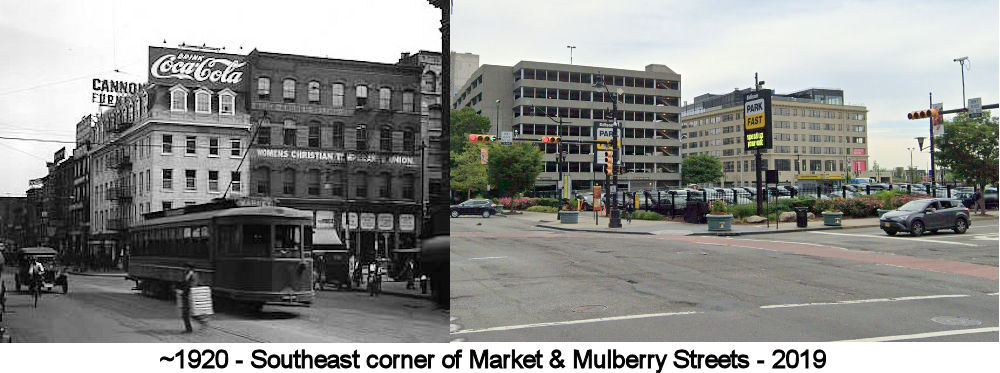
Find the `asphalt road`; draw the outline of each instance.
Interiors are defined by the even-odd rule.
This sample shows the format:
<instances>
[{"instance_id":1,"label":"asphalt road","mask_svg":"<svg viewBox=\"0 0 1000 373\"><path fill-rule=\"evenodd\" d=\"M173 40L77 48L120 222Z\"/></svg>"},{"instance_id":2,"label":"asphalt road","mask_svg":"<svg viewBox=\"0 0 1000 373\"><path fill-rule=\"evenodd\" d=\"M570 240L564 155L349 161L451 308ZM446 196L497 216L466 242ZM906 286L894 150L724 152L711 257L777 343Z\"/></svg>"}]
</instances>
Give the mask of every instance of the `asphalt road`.
<instances>
[{"instance_id":1,"label":"asphalt road","mask_svg":"<svg viewBox=\"0 0 1000 373\"><path fill-rule=\"evenodd\" d=\"M315 302L309 307L266 306L260 314L219 309L202 330L194 323L196 333L182 333L183 325L174 302L144 297L131 290L134 283L118 277L104 277L69 275L70 289L69 294L47 293L41 297L37 308L32 307L28 293L13 292L13 276L5 271L3 278L8 288L7 310L3 322L16 342L326 342L443 342L448 340L446 329L448 312L433 305L432 301L385 295L374 299L364 293L344 291L319 291Z\"/></svg>"},{"instance_id":2,"label":"asphalt road","mask_svg":"<svg viewBox=\"0 0 1000 373\"><path fill-rule=\"evenodd\" d=\"M977 221L965 236L942 232L919 238L889 238L876 228L728 237L625 235L553 231L534 227L535 220L512 217L452 219L451 263L452 267L451 337L453 341L827 341L863 339L939 341L998 341L998 245L996 221Z\"/></svg>"}]
</instances>

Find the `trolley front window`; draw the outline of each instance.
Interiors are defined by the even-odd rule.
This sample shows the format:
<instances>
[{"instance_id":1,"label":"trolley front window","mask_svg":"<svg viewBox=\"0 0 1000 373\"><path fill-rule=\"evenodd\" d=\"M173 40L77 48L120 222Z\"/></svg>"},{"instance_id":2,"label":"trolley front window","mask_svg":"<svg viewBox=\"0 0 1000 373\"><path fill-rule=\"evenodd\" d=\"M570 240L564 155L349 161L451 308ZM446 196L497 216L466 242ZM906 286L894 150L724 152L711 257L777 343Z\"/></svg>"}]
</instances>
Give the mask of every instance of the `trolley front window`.
<instances>
[{"instance_id":1,"label":"trolley front window","mask_svg":"<svg viewBox=\"0 0 1000 373\"><path fill-rule=\"evenodd\" d=\"M264 257L268 256L268 246L270 243L270 238L271 234L270 225L243 225L242 229L243 247L242 255L250 257Z\"/></svg>"},{"instance_id":2,"label":"trolley front window","mask_svg":"<svg viewBox=\"0 0 1000 373\"><path fill-rule=\"evenodd\" d=\"M302 241L301 228L297 225L275 225L275 232L274 248L272 252L274 257L283 258L300 257L300 253Z\"/></svg>"}]
</instances>

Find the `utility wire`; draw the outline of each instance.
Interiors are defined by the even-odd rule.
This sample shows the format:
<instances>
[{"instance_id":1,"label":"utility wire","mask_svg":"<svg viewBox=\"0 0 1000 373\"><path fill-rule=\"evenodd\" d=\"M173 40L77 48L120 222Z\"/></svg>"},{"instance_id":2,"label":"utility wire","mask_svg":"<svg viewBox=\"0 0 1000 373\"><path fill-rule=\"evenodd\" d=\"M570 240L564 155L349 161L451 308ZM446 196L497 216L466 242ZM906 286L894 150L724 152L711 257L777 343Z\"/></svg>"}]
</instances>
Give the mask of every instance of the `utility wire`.
<instances>
[{"instance_id":1,"label":"utility wire","mask_svg":"<svg viewBox=\"0 0 1000 373\"><path fill-rule=\"evenodd\" d=\"M243 155L235 171L238 172L242 166L246 158L249 153L251 148L255 142L256 137L262 126L263 121L267 118L267 112L264 110L263 114L258 122L258 124L249 141L246 149L243 153ZM224 193L222 198L225 199L233 184L233 180L230 180Z\"/></svg>"},{"instance_id":2,"label":"utility wire","mask_svg":"<svg viewBox=\"0 0 1000 373\"><path fill-rule=\"evenodd\" d=\"M89 78L95 75L103 73L113 72L116 70L106 70L104 71L100 71L82 76L77 77L55 82L45 83L34 86L23 88L5 92L0 92L0 96L2 96L17 93L31 90L41 88L48 86L62 84L78 80Z\"/></svg>"}]
</instances>

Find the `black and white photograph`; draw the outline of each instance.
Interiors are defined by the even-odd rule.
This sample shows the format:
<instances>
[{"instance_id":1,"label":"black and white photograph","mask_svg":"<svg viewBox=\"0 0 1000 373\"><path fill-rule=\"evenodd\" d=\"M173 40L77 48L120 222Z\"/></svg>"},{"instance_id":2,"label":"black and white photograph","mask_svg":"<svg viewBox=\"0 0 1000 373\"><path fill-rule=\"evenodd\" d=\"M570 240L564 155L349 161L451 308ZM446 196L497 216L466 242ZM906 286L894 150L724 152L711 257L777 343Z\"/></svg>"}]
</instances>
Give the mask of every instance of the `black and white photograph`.
<instances>
[{"instance_id":1,"label":"black and white photograph","mask_svg":"<svg viewBox=\"0 0 1000 373\"><path fill-rule=\"evenodd\" d=\"M446 342L448 337L449 273L447 198L446 131L442 131L446 62L441 54L448 21L441 2L420 0L348 1L169 1L0 1L0 155L0 336L3 342L222 342L322 342Z\"/></svg>"}]
</instances>

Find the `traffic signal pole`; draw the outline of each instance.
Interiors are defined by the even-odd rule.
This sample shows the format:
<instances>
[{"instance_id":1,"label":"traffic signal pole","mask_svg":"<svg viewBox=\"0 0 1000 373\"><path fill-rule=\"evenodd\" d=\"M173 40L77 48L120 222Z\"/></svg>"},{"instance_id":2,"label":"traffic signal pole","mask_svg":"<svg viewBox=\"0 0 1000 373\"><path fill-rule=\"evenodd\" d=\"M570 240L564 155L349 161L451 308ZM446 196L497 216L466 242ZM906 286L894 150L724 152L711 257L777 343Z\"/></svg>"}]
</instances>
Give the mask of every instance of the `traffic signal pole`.
<instances>
[{"instance_id":1,"label":"traffic signal pole","mask_svg":"<svg viewBox=\"0 0 1000 373\"><path fill-rule=\"evenodd\" d=\"M935 171L934 156L934 140L933 127L935 118L942 117L943 122L943 114L952 114L956 113L967 112L968 108L955 109L949 110L942 110L931 108L931 109L918 111L909 113L907 117L911 120L929 118L929 144L931 167L931 196L936 197L936 180L937 176ZM996 104L982 105L981 109L997 109L1000 105ZM929 93L929 105L933 107L932 93Z\"/></svg>"},{"instance_id":2,"label":"traffic signal pole","mask_svg":"<svg viewBox=\"0 0 1000 373\"><path fill-rule=\"evenodd\" d=\"M930 117L929 120L929 149L930 153L931 179L931 196L936 198L936 181L937 173L935 172L934 151L934 143L933 124L937 117ZM929 107L932 107L933 105L932 93L929 91Z\"/></svg>"}]
</instances>

